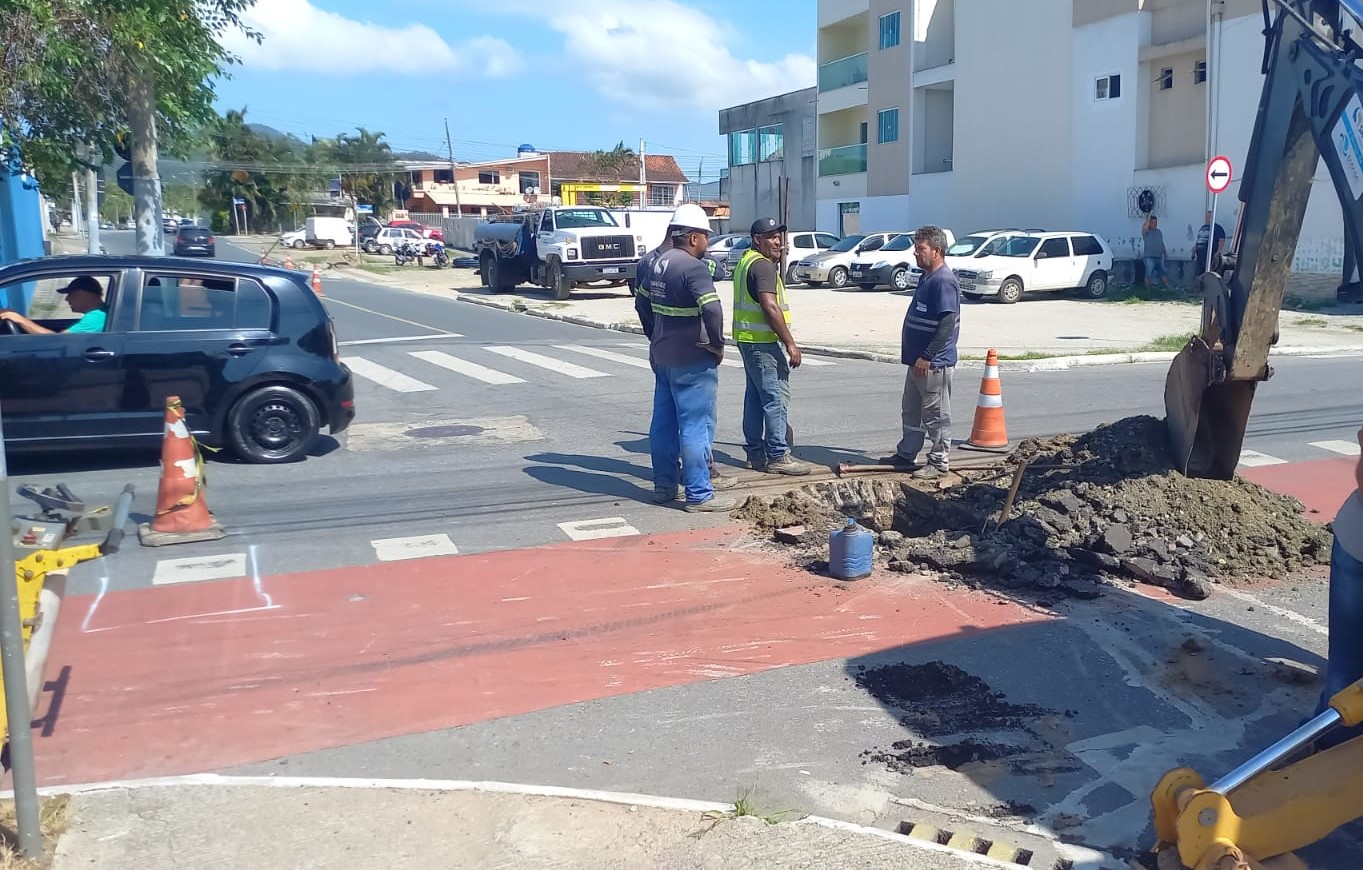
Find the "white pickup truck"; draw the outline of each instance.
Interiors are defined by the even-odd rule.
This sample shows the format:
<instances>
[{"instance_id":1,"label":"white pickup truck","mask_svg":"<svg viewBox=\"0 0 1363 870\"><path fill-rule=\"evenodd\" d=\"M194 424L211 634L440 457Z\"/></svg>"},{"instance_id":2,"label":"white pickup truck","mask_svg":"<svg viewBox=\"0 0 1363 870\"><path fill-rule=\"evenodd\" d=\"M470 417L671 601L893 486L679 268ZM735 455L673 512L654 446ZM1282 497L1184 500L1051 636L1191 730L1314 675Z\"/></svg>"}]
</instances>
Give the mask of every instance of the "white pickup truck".
<instances>
[{"instance_id":1,"label":"white pickup truck","mask_svg":"<svg viewBox=\"0 0 1363 870\"><path fill-rule=\"evenodd\" d=\"M484 284L496 292L513 290L519 284L529 282L551 289L555 299L567 299L576 286L601 282L608 287L625 285L632 281L636 264L647 248L642 231L621 227L608 209L594 206L553 206L531 209L494 217L475 229L474 250Z\"/></svg>"}]
</instances>

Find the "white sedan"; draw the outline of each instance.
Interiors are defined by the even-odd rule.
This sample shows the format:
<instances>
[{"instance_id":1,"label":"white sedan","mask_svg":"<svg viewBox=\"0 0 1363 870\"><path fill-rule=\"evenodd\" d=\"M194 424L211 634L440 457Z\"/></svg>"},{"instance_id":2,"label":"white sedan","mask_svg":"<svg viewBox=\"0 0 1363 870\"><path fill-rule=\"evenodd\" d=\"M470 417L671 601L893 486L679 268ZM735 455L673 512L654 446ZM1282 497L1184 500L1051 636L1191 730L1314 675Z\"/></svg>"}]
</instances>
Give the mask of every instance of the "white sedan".
<instances>
[{"instance_id":1,"label":"white sedan","mask_svg":"<svg viewBox=\"0 0 1363 870\"><path fill-rule=\"evenodd\" d=\"M300 229L280 235L279 242L282 246L297 249L303 249L306 245L306 233L304 229Z\"/></svg>"}]
</instances>

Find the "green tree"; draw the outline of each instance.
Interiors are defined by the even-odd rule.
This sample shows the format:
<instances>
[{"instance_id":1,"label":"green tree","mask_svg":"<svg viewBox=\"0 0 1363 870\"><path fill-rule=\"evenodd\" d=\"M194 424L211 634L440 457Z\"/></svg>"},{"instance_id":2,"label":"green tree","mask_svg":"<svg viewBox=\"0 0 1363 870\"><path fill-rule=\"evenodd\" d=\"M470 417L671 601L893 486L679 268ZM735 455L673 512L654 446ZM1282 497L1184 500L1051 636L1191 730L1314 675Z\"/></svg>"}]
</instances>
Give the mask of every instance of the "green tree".
<instances>
[{"instance_id":1,"label":"green tree","mask_svg":"<svg viewBox=\"0 0 1363 870\"><path fill-rule=\"evenodd\" d=\"M336 164L343 192L373 206L376 212L384 212L395 204L393 188L394 182L404 177L382 132L372 132L363 127L357 127L355 135L343 133L330 140L316 140L318 155L325 158L322 162Z\"/></svg>"},{"instance_id":2,"label":"green tree","mask_svg":"<svg viewBox=\"0 0 1363 870\"><path fill-rule=\"evenodd\" d=\"M613 181L618 184L624 182L627 176L633 181L638 176L638 156L621 141L609 151L598 150L590 153L588 157L588 166L599 181ZM589 201L609 207L624 207L634 204L634 194L621 191L597 193L589 196Z\"/></svg>"},{"instance_id":3,"label":"green tree","mask_svg":"<svg viewBox=\"0 0 1363 870\"><path fill-rule=\"evenodd\" d=\"M207 134L212 161L220 167L205 173L203 189L199 193L198 201L214 215L226 212L227 220L219 220L219 231L234 226L234 199L243 199L247 225L252 228L277 227L290 212L290 196L287 189L289 165L298 159L286 143L260 136L246 124L244 109L229 111L210 126Z\"/></svg>"},{"instance_id":4,"label":"green tree","mask_svg":"<svg viewBox=\"0 0 1363 870\"><path fill-rule=\"evenodd\" d=\"M121 0L107 3L90 0L0 0L0 121L4 134L19 144L40 180L51 186L83 163L103 164L111 158L114 136L127 128L130 95L137 86L153 85L159 142L172 154L186 146L195 127L213 117L213 83L237 59L221 46L221 37L239 29L258 41L260 36L245 26L239 16L256 0Z\"/></svg>"}]
</instances>

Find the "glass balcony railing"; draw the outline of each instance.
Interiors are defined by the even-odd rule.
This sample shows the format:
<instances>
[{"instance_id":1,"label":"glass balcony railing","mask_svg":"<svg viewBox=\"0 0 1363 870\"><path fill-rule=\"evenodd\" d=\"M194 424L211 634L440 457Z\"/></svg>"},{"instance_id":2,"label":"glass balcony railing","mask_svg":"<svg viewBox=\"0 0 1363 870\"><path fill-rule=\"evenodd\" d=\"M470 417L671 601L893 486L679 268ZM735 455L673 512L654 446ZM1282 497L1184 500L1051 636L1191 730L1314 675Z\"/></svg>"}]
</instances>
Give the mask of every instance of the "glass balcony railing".
<instances>
[{"instance_id":1,"label":"glass balcony railing","mask_svg":"<svg viewBox=\"0 0 1363 870\"><path fill-rule=\"evenodd\" d=\"M818 68L818 88L820 92L830 91L868 81L868 53L861 53L824 64Z\"/></svg>"},{"instance_id":2,"label":"glass balcony railing","mask_svg":"<svg viewBox=\"0 0 1363 870\"><path fill-rule=\"evenodd\" d=\"M818 153L818 173L820 177L827 176L862 173L867 172L867 144L857 144L827 149L821 149Z\"/></svg>"}]
</instances>

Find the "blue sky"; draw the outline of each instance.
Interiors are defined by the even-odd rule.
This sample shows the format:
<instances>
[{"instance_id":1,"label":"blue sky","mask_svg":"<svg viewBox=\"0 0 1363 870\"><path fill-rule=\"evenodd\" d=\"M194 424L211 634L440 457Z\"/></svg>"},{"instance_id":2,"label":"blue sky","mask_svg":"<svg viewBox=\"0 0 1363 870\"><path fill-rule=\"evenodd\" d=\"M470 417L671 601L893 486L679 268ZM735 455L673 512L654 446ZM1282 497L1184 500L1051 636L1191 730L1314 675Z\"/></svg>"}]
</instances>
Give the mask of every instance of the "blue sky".
<instances>
[{"instance_id":1,"label":"blue sky","mask_svg":"<svg viewBox=\"0 0 1363 870\"><path fill-rule=\"evenodd\" d=\"M243 58L217 86L219 110L245 107L248 120L302 135L332 136L361 126L384 132L395 148L445 154L444 119L448 116L456 160L494 160L514 154L518 144L530 143L543 150L588 150L611 147L621 140L634 149L643 137L650 153L671 153L693 179L701 168L709 181L725 163L723 139L718 135L718 109L813 85L816 0L748 0L740 5L701 0L260 0L248 20L265 38L259 47L235 37L228 46Z\"/></svg>"}]
</instances>

